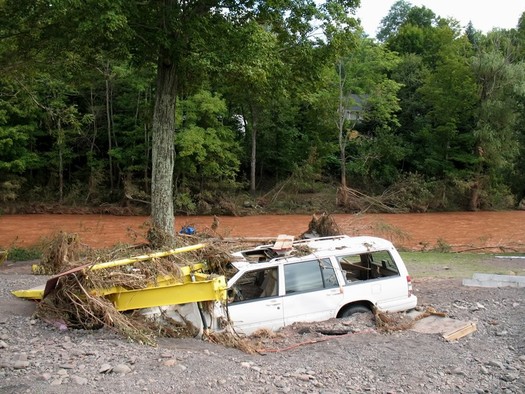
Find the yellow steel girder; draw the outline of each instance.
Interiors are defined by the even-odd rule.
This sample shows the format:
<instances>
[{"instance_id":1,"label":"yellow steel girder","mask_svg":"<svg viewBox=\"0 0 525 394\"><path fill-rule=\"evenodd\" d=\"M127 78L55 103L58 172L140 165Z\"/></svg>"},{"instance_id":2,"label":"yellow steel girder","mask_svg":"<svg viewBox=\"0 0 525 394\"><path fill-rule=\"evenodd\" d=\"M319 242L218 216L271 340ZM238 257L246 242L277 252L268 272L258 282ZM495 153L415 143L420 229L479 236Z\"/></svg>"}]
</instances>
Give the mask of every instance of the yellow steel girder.
<instances>
[{"instance_id":1,"label":"yellow steel girder","mask_svg":"<svg viewBox=\"0 0 525 394\"><path fill-rule=\"evenodd\" d=\"M114 303L115 307L121 311L151 307L205 301L224 301L227 295L225 276L209 275L199 272L205 268L205 264L200 263L181 267L181 277L166 275L158 277L143 289L128 289L118 286L94 290L89 293L95 296L104 296ZM89 271L116 267L150 259L181 253L202 248L206 244L197 244L186 247L113 261L86 266L82 271L89 276ZM18 290L11 293L18 297L39 300L43 299L45 285L26 290Z\"/></svg>"}]
</instances>

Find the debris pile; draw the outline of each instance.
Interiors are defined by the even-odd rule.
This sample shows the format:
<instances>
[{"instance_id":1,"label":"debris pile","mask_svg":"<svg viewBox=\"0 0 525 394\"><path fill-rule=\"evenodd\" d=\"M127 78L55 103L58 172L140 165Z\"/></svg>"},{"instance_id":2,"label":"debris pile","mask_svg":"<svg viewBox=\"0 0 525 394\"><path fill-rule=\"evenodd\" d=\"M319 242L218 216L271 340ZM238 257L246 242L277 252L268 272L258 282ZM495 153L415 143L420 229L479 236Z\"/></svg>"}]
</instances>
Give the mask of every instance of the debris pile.
<instances>
[{"instance_id":1,"label":"debris pile","mask_svg":"<svg viewBox=\"0 0 525 394\"><path fill-rule=\"evenodd\" d=\"M218 243L195 244L195 239L177 237L177 243L184 246L171 251L155 252L150 249L150 245L128 246L121 245L107 250L94 250L80 243L77 235L60 232L49 241L40 265L33 266L33 272L39 274L55 275L46 283L46 289L34 298L41 299L37 307L36 315L43 320L61 329L96 329L104 327L116 330L128 338L142 343L154 344L157 336L173 337L196 336L198 331L188 322L175 320L165 314L158 319L146 318L143 314L133 311L127 312L114 300L129 291L143 289L184 285L185 280L182 269L187 275L190 271L194 280L193 267L200 266L197 262L209 261L211 271L223 274L227 272L227 249ZM142 252L140 256L110 261L114 258ZM208 277L213 278L219 276L215 274Z\"/></svg>"},{"instance_id":2,"label":"debris pile","mask_svg":"<svg viewBox=\"0 0 525 394\"><path fill-rule=\"evenodd\" d=\"M59 233L55 234L48 243L43 252L42 258L40 263L34 271L37 273L47 275L56 274L67 270L79 265L79 261L90 253L90 248L87 246L80 243L79 238L76 234L61 232Z\"/></svg>"},{"instance_id":3,"label":"debris pile","mask_svg":"<svg viewBox=\"0 0 525 394\"><path fill-rule=\"evenodd\" d=\"M115 329L126 337L144 343L151 344L155 343L155 335L170 336L181 336L180 332L195 332L192 328L167 319L163 319L163 324L159 325L137 313L124 314L116 308L115 304L105 297L101 289L120 288L129 290L134 289L144 289L160 278L168 276L174 281L181 281L181 266L188 264L184 261L187 256L172 255L161 258L153 258L146 261L140 261L130 264L95 270L92 266L78 267L69 274L56 277L56 284L38 305L36 315L45 321L57 323L69 328L82 329L96 329L104 327L109 327Z\"/></svg>"},{"instance_id":4,"label":"debris pile","mask_svg":"<svg viewBox=\"0 0 525 394\"><path fill-rule=\"evenodd\" d=\"M308 229L305 233L302 234L302 238L324 237L331 236L342 235L343 233L331 215L324 213L320 215L314 214L309 224Z\"/></svg>"},{"instance_id":5,"label":"debris pile","mask_svg":"<svg viewBox=\"0 0 525 394\"><path fill-rule=\"evenodd\" d=\"M80 243L75 234L59 233L50 241L37 273L57 274L49 279L38 303L36 316L60 329L96 329L104 327L116 330L127 338L141 343L154 345L157 337L193 337L200 334L207 340L250 353L268 351L268 344L286 338L286 334L276 334L267 330L260 330L249 337L241 337L232 330L216 332L207 325L205 315L213 316L215 305L226 306L227 294L226 278L231 278L235 271L231 265L234 249L246 247L246 242L231 243L223 238L211 238L209 234L184 231L176 239L180 247L168 251L156 252L150 249L152 244L135 247L119 247L104 251L95 251ZM405 314L392 314L374 311L372 326L376 331L390 332L411 329L416 321ZM338 323L330 326L319 326L314 323L306 323L300 334L323 336L348 335L365 330L349 323L342 324L337 318ZM313 215L307 231L302 237L340 235L341 231L330 214ZM203 324L199 327L200 321L191 323L178 309L175 318L169 306L191 305L196 307L194 316L200 316ZM288 249L289 239L278 238L274 249L276 253ZM293 249L294 255L305 255L313 253L306 245ZM227 328L230 324L228 314L226 314L215 328ZM143 252L140 256L110 260L120 256L130 255L130 250ZM425 317L438 312L428 310L419 316ZM148 308L157 310L149 315L142 313ZM197 245L194 241L206 241Z\"/></svg>"}]
</instances>

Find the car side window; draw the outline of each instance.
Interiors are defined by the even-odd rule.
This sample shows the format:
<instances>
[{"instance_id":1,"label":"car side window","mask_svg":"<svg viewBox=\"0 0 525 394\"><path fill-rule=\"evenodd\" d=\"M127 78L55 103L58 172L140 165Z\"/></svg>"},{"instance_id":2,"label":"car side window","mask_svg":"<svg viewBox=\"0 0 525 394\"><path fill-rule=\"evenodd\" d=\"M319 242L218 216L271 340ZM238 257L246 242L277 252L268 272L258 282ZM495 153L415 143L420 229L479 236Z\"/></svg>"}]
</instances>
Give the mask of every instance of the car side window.
<instances>
[{"instance_id":1,"label":"car side window","mask_svg":"<svg viewBox=\"0 0 525 394\"><path fill-rule=\"evenodd\" d=\"M399 270L392 257L388 251L379 251L375 252L365 253L354 255L342 256L338 256L337 259L348 283L394 276L399 276Z\"/></svg>"},{"instance_id":2,"label":"car side window","mask_svg":"<svg viewBox=\"0 0 525 394\"><path fill-rule=\"evenodd\" d=\"M399 270L392 257L389 252L385 251L379 251L372 254L373 257L372 262L375 266L379 266L383 276L388 276L399 275Z\"/></svg>"},{"instance_id":3,"label":"car side window","mask_svg":"<svg viewBox=\"0 0 525 394\"><path fill-rule=\"evenodd\" d=\"M286 294L289 294L301 292L321 290L327 288L331 288L339 286L333 267L329 259L322 259L284 265L285 283L285 288Z\"/></svg>"},{"instance_id":4,"label":"car side window","mask_svg":"<svg viewBox=\"0 0 525 394\"><path fill-rule=\"evenodd\" d=\"M278 294L278 270L277 266L272 268L249 271L247 272L239 278L228 292L229 300L230 303L253 300L263 298L277 296Z\"/></svg>"}]
</instances>

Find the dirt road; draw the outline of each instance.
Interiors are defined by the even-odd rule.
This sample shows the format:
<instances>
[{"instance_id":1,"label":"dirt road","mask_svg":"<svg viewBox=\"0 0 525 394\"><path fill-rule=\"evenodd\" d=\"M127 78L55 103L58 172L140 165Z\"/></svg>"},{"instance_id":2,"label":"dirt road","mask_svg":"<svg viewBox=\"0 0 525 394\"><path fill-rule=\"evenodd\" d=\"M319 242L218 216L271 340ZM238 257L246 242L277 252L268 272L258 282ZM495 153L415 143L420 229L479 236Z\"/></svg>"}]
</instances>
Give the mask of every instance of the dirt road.
<instances>
[{"instance_id":1,"label":"dirt road","mask_svg":"<svg viewBox=\"0 0 525 394\"><path fill-rule=\"evenodd\" d=\"M414 287L421 306L430 305L456 319L475 322L477 331L457 341L447 342L438 334L423 334L408 330L382 333L370 326L363 329L359 322L349 321L349 325L357 324L353 334L341 336L328 336L291 328L275 336L259 339L260 353L250 354L197 339L162 339L156 348L129 342L106 329L96 331L60 330L56 325L31 318L33 306L30 302L13 298L9 292L14 289L27 288L43 282L43 278L26 274L12 268L8 273L3 267L0 271L0 392L4 394L25 393L167 393L387 393L525 393L525 338L523 334L525 310L525 289L513 288L494 289L463 287L458 281L442 280L415 281Z\"/></svg>"}]
</instances>

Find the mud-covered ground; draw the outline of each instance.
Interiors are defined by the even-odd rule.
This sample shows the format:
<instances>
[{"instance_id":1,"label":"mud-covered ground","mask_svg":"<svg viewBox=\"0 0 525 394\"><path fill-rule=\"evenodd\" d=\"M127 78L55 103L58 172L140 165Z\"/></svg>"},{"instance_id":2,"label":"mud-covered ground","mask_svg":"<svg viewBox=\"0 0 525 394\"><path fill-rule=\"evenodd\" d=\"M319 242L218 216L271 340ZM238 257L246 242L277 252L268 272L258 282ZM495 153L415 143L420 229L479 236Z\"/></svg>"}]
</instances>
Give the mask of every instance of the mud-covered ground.
<instances>
[{"instance_id":1,"label":"mud-covered ground","mask_svg":"<svg viewBox=\"0 0 525 394\"><path fill-rule=\"evenodd\" d=\"M330 324L353 328L345 335L325 335L300 327L288 328L275 337L258 340L259 353L250 354L198 339L161 339L156 348L129 342L107 329L95 331L61 330L53 325L32 317L34 306L31 302L14 298L9 291L28 288L44 283L46 277L30 275L29 264L7 262L0 269L0 393L145 393L231 393L525 393L525 288L478 288L462 286L460 280L433 279L414 280L414 288L422 307L430 305L456 319L476 322L477 331L456 341L446 342L440 334L424 334L408 330L387 333L379 332L370 321L360 317L343 322L325 323L324 328L329 330ZM515 265L523 265L523 261L516 260Z\"/></svg>"}]
</instances>

